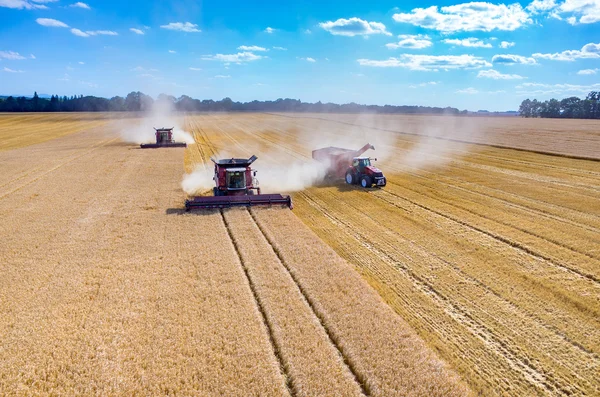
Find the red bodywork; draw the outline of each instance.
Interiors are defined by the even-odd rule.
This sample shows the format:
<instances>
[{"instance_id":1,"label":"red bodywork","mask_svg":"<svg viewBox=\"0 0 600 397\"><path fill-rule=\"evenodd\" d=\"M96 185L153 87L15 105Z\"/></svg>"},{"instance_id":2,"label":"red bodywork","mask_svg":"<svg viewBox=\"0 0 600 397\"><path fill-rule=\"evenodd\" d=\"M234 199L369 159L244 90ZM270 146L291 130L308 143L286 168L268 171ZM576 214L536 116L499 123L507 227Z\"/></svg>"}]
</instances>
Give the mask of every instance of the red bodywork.
<instances>
[{"instance_id":1,"label":"red bodywork","mask_svg":"<svg viewBox=\"0 0 600 397\"><path fill-rule=\"evenodd\" d=\"M252 170L251 165L257 158L255 155L248 159L238 159L234 158L219 160L218 161L211 159L214 164L214 180L216 185L213 189L214 197L198 196L186 201L186 210L195 209L226 208L236 206L247 206L262 205L285 204L291 209L293 208L291 197L278 194L260 194L260 189L258 186L258 182L254 177L257 172Z\"/></svg>"},{"instance_id":2,"label":"red bodywork","mask_svg":"<svg viewBox=\"0 0 600 397\"><path fill-rule=\"evenodd\" d=\"M187 144L183 142L175 142L173 138L173 128L164 128L156 129L155 127L155 133L156 143L152 144L141 144L140 147L144 149L149 148L174 147L187 147Z\"/></svg>"},{"instance_id":3,"label":"red bodywork","mask_svg":"<svg viewBox=\"0 0 600 397\"><path fill-rule=\"evenodd\" d=\"M368 144L357 150L353 150L335 147L329 147L315 150L311 153L313 158L327 166L327 172L326 177L331 178L345 178L347 183L354 184L361 183L363 177L368 177L365 183L364 187L369 187L373 184L382 187L386 185L386 179L381 170L374 166L370 165L370 158L360 156L368 150L375 149L372 145ZM349 182L348 179L349 173L351 177Z\"/></svg>"}]
</instances>

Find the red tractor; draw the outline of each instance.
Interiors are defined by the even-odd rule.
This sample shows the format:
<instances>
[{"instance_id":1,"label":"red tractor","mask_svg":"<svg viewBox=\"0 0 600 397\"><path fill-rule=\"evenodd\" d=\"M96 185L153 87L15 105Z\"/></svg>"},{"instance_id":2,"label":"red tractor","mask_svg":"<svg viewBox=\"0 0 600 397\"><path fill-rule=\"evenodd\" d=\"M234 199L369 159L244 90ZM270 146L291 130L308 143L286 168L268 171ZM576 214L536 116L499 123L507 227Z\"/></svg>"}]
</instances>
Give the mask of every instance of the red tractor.
<instances>
[{"instance_id":1,"label":"red tractor","mask_svg":"<svg viewBox=\"0 0 600 397\"><path fill-rule=\"evenodd\" d=\"M327 178L344 178L347 184L359 184L364 188L369 188L373 186L382 187L386 186L386 179L382 171L371 164L371 161L378 160L362 156L369 149L375 149L373 145L367 144L359 150L353 150L334 147L330 147L314 150L312 153L312 158L327 165Z\"/></svg>"},{"instance_id":2,"label":"red tractor","mask_svg":"<svg viewBox=\"0 0 600 397\"><path fill-rule=\"evenodd\" d=\"M175 142L173 138L173 128L161 128L157 129L155 128L156 143L148 144L142 144L139 146L143 149L151 148L174 147L187 147L187 144L184 142Z\"/></svg>"},{"instance_id":3,"label":"red tractor","mask_svg":"<svg viewBox=\"0 0 600 397\"><path fill-rule=\"evenodd\" d=\"M214 164L214 180L216 185L213 189L213 196L198 196L185 201L186 210L195 209L225 208L236 206L248 206L282 204L287 205L291 210L293 207L291 197L278 194L261 194L257 179L255 178L257 171L252 170L251 165L257 158L255 155L248 159L242 159L236 158L217 160L211 159Z\"/></svg>"}]
</instances>

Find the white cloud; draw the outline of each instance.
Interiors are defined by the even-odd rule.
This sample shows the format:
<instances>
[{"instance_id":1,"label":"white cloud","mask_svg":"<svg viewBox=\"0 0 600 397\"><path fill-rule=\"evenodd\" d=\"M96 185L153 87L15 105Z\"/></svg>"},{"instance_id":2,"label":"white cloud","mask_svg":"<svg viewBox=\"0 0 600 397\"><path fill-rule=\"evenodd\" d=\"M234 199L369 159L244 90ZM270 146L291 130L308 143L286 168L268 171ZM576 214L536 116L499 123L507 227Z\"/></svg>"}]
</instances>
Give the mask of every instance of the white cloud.
<instances>
[{"instance_id":1,"label":"white cloud","mask_svg":"<svg viewBox=\"0 0 600 397\"><path fill-rule=\"evenodd\" d=\"M525 8L533 14L536 14L542 12L548 11L556 7L556 1L554 0L534 0Z\"/></svg>"},{"instance_id":2,"label":"white cloud","mask_svg":"<svg viewBox=\"0 0 600 397\"><path fill-rule=\"evenodd\" d=\"M506 54L499 54L492 57L492 63L497 64L506 64L510 65L514 64L533 65L537 64L537 62L534 58L521 56L522 55Z\"/></svg>"},{"instance_id":3,"label":"white cloud","mask_svg":"<svg viewBox=\"0 0 600 397\"><path fill-rule=\"evenodd\" d=\"M101 35L116 36L119 34L113 31L100 30L94 31L81 31L80 29L74 28L72 30L71 28L71 33L77 36L82 37L87 37Z\"/></svg>"},{"instance_id":4,"label":"white cloud","mask_svg":"<svg viewBox=\"0 0 600 397\"><path fill-rule=\"evenodd\" d=\"M464 39L446 39L442 40L444 43L457 46L469 47L480 48L492 48L492 45L490 43L486 43L476 38L468 38Z\"/></svg>"},{"instance_id":5,"label":"white cloud","mask_svg":"<svg viewBox=\"0 0 600 397\"><path fill-rule=\"evenodd\" d=\"M273 49L283 51L287 51L287 48L284 47L274 46Z\"/></svg>"},{"instance_id":6,"label":"white cloud","mask_svg":"<svg viewBox=\"0 0 600 397\"><path fill-rule=\"evenodd\" d=\"M278 29L270 28L272 27L268 27L263 31L265 32L269 34L275 33L274 32Z\"/></svg>"},{"instance_id":7,"label":"white cloud","mask_svg":"<svg viewBox=\"0 0 600 397\"><path fill-rule=\"evenodd\" d=\"M79 29L73 28L72 30L71 28L71 33L77 36L82 37L89 37L90 35L85 32L84 32Z\"/></svg>"},{"instance_id":8,"label":"white cloud","mask_svg":"<svg viewBox=\"0 0 600 397\"><path fill-rule=\"evenodd\" d=\"M479 78L488 78L496 80L514 80L523 79L525 78L521 76L516 74L503 74L493 69L489 69L491 70L485 70L479 71L478 75L476 76Z\"/></svg>"},{"instance_id":9,"label":"white cloud","mask_svg":"<svg viewBox=\"0 0 600 397\"><path fill-rule=\"evenodd\" d=\"M392 57L386 60L380 60L358 59L358 63L363 66L382 67L399 67L406 68L410 70L429 71L433 71L459 69L478 69L484 67L491 67L492 65L483 58L470 55L461 55L457 56L447 55L438 56L432 55L425 55L403 54L396 58Z\"/></svg>"},{"instance_id":10,"label":"white cloud","mask_svg":"<svg viewBox=\"0 0 600 397\"><path fill-rule=\"evenodd\" d=\"M384 24L376 22L370 22L354 17L353 18L347 19L341 18L335 21L330 21L319 23L320 27L334 35L351 36L349 37L360 35L365 36L375 34L382 34L391 36L391 33L387 32Z\"/></svg>"},{"instance_id":11,"label":"white cloud","mask_svg":"<svg viewBox=\"0 0 600 397\"><path fill-rule=\"evenodd\" d=\"M203 70L201 68L189 67L189 70L195 71L199 71Z\"/></svg>"},{"instance_id":12,"label":"white cloud","mask_svg":"<svg viewBox=\"0 0 600 397\"><path fill-rule=\"evenodd\" d=\"M597 74L597 73L600 69L596 68L594 69L587 69L581 70L576 73L579 75L593 75Z\"/></svg>"},{"instance_id":13,"label":"white cloud","mask_svg":"<svg viewBox=\"0 0 600 397\"><path fill-rule=\"evenodd\" d=\"M404 48L415 49L422 49L430 47L432 44L430 37L426 35L399 35L398 38L402 39L397 43L389 43L385 46L390 49Z\"/></svg>"},{"instance_id":14,"label":"white cloud","mask_svg":"<svg viewBox=\"0 0 600 397\"><path fill-rule=\"evenodd\" d=\"M315 59L310 57L305 57L307 58L301 58L299 59L304 60L311 63L315 63L316 61Z\"/></svg>"},{"instance_id":15,"label":"white cloud","mask_svg":"<svg viewBox=\"0 0 600 397\"><path fill-rule=\"evenodd\" d=\"M456 5L441 7L433 6L426 8L415 8L409 13L398 13L393 15L395 22L407 23L429 29L434 29L446 33L461 31L491 31L496 30L513 31L524 25L532 22L528 14L519 3L509 5L501 4L494 4L487 2L471 2Z\"/></svg>"},{"instance_id":16,"label":"white cloud","mask_svg":"<svg viewBox=\"0 0 600 397\"><path fill-rule=\"evenodd\" d=\"M147 71L152 72L158 72L159 70L154 68L148 69L146 69L140 66L138 66L130 70L132 71L141 72Z\"/></svg>"},{"instance_id":17,"label":"white cloud","mask_svg":"<svg viewBox=\"0 0 600 397\"><path fill-rule=\"evenodd\" d=\"M471 87L464 89L455 91L456 93L463 94L467 94L471 95L478 94L479 92L478 90L472 87Z\"/></svg>"},{"instance_id":18,"label":"white cloud","mask_svg":"<svg viewBox=\"0 0 600 397\"><path fill-rule=\"evenodd\" d=\"M213 77L223 79L231 78L231 76L229 75L217 75Z\"/></svg>"},{"instance_id":19,"label":"white cloud","mask_svg":"<svg viewBox=\"0 0 600 397\"><path fill-rule=\"evenodd\" d=\"M176 54L176 51L172 50L168 50L168 52L172 54Z\"/></svg>"},{"instance_id":20,"label":"white cloud","mask_svg":"<svg viewBox=\"0 0 600 397\"><path fill-rule=\"evenodd\" d=\"M118 36L118 33L113 31L102 30L98 30L96 31L86 31L86 33L92 36L101 35Z\"/></svg>"},{"instance_id":21,"label":"white cloud","mask_svg":"<svg viewBox=\"0 0 600 397\"><path fill-rule=\"evenodd\" d=\"M79 84L87 86L91 88L98 88L98 84L91 82L83 81L79 81Z\"/></svg>"},{"instance_id":22,"label":"white cloud","mask_svg":"<svg viewBox=\"0 0 600 397\"><path fill-rule=\"evenodd\" d=\"M551 12L551 17L552 16L558 19L562 19L561 15L564 16L568 16L566 19L568 23L574 25L578 23L585 24L595 23L600 21L600 0L565 0Z\"/></svg>"},{"instance_id":23,"label":"white cloud","mask_svg":"<svg viewBox=\"0 0 600 397\"><path fill-rule=\"evenodd\" d=\"M515 46L515 42L511 42L503 41L500 44L500 48L506 49L511 47Z\"/></svg>"},{"instance_id":24,"label":"white cloud","mask_svg":"<svg viewBox=\"0 0 600 397\"><path fill-rule=\"evenodd\" d=\"M265 51L269 51L266 48L257 46L248 46L242 45L237 48L238 50L247 51L260 51L258 52Z\"/></svg>"},{"instance_id":25,"label":"white cloud","mask_svg":"<svg viewBox=\"0 0 600 397\"><path fill-rule=\"evenodd\" d=\"M0 7L15 9L47 9L48 7L44 5L40 4L34 4L37 2L32 2L25 0L0 0ZM40 1L36 3L41 3L44 1Z\"/></svg>"},{"instance_id":26,"label":"white cloud","mask_svg":"<svg viewBox=\"0 0 600 397\"><path fill-rule=\"evenodd\" d=\"M583 46L581 50L567 50L559 53L547 54L538 53L531 55L535 58L547 59L551 60L560 61L573 61L577 59L591 59L600 58L600 43L590 43Z\"/></svg>"},{"instance_id":27,"label":"white cloud","mask_svg":"<svg viewBox=\"0 0 600 397\"><path fill-rule=\"evenodd\" d=\"M135 28L130 28L129 30L134 33L139 35L143 35L146 33L143 30Z\"/></svg>"},{"instance_id":28,"label":"white cloud","mask_svg":"<svg viewBox=\"0 0 600 397\"><path fill-rule=\"evenodd\" d=\"M312 31L309 29L305 29L304 32L306 34L312 34Z\"/></svg>"},{"instance_id":29,"label":"white cloud","mask_svg":"<svg viewBox=\"0 0 600 397\"><path fill-rule=\"evenodd\" d=\"M81 2L77 2L69 6L75 8L80 8L89 10L91 9L89 5L85 3Z\"/></svg>"},{"instance_id":30,"label":"white cloud","mask_svg":"<svg viewBox=\"0 0 600 397\"><path fill-rule=\"evenodd\" d=\"M86 63L81 61L77 63L81 64L79 65L83 65Z\"/></svg>"},{"instance_id":31,"label":"white cloud","mask_svg":"<svg viewBox=\"0 0 600 397\"><path fill-rule=\"evenodd\" d=\"M70 27L66 24L60 21L55 19L45 18L38 18L37 17L36 22L40 25L48 27L56 27L67 28Z\"/></svg>"},{"instance_id":32,"label":"white cloud","mask_svg":"<svg viewBox=\"0 0 600 397\"><path fill-rule=\"evenodd\" d=\"M439 84L439 82L435 81L429 81L431 82L426 82L414 85L410 85L409 88L417 88L430 86L434 86Z\"/></svg>"},{"instance_id":33,"label":"white cloud","mask_svg":"<svg viewBox=\"0 0 600 397\"><path fill-rule=\"evenodd\" d=\"M207 55L202 57L203 60L211 60L232 63L238 63L254 61L259 60L264 58L264 56L258 55L251 52L242 52L234 54L225 54Z\"/></svg>"},{"instance_id":34,"label":"white cloud","mask_svg":"<svg viewBox=\"0 0 600 397\"><path fill-rule=\"evenodd\" d=\"M160 27L163 29L179 31L188 32L200 32L202 31L198 29L198 24L193 24L189 22L172 22L167 25L161 25Z\"/></svg>"},{"instance_id":35,"label":"white cloud","mask_svg":"<svg viewBox=\"0 0 600 397\"><path fill-rule=\"evenodd\" d=\"M13 73L24 73L24 71L20 70L16 70L10 69L6 67L4 67L3 70L4 72Z\"/></svg>"},{"instance_id":36,"label":"white cloud","mask_svg":"<svg viewBox=\"0 0 600 397\"><path fill-rule=\"evenodd\" d=\"M15 60L22 60L26 59L26 58L17 52L11 51L0 51L0 59Z\"/></svg>"}]
</instances>

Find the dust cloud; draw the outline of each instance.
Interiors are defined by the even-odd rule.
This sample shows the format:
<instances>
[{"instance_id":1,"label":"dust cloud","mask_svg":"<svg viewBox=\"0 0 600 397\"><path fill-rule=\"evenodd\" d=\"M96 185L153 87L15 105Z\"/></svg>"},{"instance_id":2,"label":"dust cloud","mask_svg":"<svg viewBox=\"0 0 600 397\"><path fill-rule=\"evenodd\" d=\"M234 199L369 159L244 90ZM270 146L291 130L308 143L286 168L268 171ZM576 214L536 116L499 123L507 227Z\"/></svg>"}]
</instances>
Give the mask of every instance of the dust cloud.
<instances>
[{"instance_id":1,"label":"dust cloud","mask_svg":"<svg viewBox=\"0 0 600 397\"><path fill-rule=\"evenodd\" d=\"M153 143L156 141L154 128L173 128L173 139L177 142L183 142L189 144L195 143L192 135L182 127L181 119L175 115L172 103L158 100L153 103L152 110L145 114L143 118L134 122L129 121L119 126L119 133L122 140L126 142L138 144L149 143Z\"/></svg>"},{"instance_id":2,"label":"dust cloud","mask_svg":"<svg viewBox=\"0 0 600 397\"><path fill-rule=\"evenodd\" d=\"M265 145L253 140L244 141L242 151L232 147L230 152L219 153L215 158L248 158L253 154L259 158L251 167L256 170L262 193L290 193L300 191L316 185L343 183L342 179L330 181L325 179L329 165L312 160L311 150L332 146L355 150L359 149L368 143L374 146L376 150L368 150L362 155L377 159L374 165L380 168L387 175L409 169L424 169L442 166L469 151L469 144L451 141L447 139L476 139L479 133L475 124L465 118L446 116L419 116L412 119L412 124L406 122L403 116L391 116L372 114L346 114L340 115L325 114L321 115L296 115L303 122L297 123L290 119L290 126L282 131L290 140L283 145ZM212 163L209 167L199 166L191 174L183 175L182 188L186 193L193 194L210 189L215 186ZM262 125L250 127L257 132L273 132L274 122L266 119ZM405 136L400 132L410 132ZM281 123L277 123L278 128L281 129Z\"/></svg>"}]
</instances>

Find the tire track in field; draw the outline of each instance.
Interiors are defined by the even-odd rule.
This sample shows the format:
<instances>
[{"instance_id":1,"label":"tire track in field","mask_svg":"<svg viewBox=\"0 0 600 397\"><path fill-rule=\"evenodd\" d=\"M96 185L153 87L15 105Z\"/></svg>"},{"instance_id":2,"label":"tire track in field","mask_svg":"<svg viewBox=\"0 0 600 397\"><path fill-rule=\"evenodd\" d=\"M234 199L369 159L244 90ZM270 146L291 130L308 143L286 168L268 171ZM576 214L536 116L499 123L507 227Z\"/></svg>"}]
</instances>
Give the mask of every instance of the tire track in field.
<instances>
[{"instance_id":1,"label":"tire track in field","mask_svg":"<svg viewBox=\"0 0 600 397\"><path fill-rule=\"evenodd\" d=\"M345 233L355 240L363 247L381 260L398 270L406 277L417 290L428 296L451 317L458 323L467 328L473 337L488 345L507 362L510 367L518 371L527 379L537 387L551 393L554 389L547 386L548 378L531 365L530 361L522 359L515 353L511 351L505 343L496 339L493 332L477 321L465 310L435 289L428 281L417 274L406 264L400 262L374 245L358 228L333 214L324 206L302 191L299 195L310 205L318 211L332 223L337 226Z\"/></svg>"},{"instance_id":2,"label":"tire track in field","mask_svg":"<svg viewBox=\"0 0 600 397\"><path fill-rule=\"evenodd\" d=\"M550 257L509 238L492 232L471 224L446 213L441 212L422 204L420 204L403 196L398 195L385 190L380 190L386 194L391 195L406 201L424 210L443 217L451 221L488 236L494 239L510 246L518 249L532 256L545 261L574 275L590 280L597 284L600 284L600 278L594 275L561 263ZM447 204L459 208L476 216L481 216L469 210L452 204ZM385 201L389 204L398 207L398 206L389 201L384 199L377 195L372 195ZM444 201L430 197L432 200ZM408 190L414 191L406 187L402 187ZM534 236L534 234L528 233ZM544 238L547 241L551 241ZM483 217L486 219L491 219Z\"/></svg>"},{"instance_id":3,"label":"tire track in field","mask_svg":"<svg viewBox=\"0 0 600 397\"><path fill-rule=\"evenodd\" d=\"M19 176L13 178L0 185L0 189L12 183L27 177L28 176L42 169L44 169L44 166L39 166L37 167L32 169L26 170ZM75 155L78 151L85 150L89 149L91 147L85 147L78 150L77 150L75 154L72 153L62 157L57 160L61 161ZM42 143L49 142L47 141L43 142L40 143ZM94 147L94 145L91 146Z\"/></svg>"},{"instance_id":4,"label":"tire track in field","mask_svg":"<svg viewBox=\"0 0 600 397\"><path fill-rule=\"evenodd\" d=\"M263 325L267 333L272 350L279 364L280 373L285 380L286 387L288 390L291 396L297 396L298 392L288 371L288 367L281 353L281 348L276 341L273 330L269 322L264 305L257 291L257 288L250 275L248 268L243 259L238 245L233 236L230 226L225 217L222 208L220 211L221 219L226 229L231 243L237 255L239 264L243 271L245 278L248 283L254 299L254 302L260 314Z\"/></svg>"},{"instance_id":5,"label":"tire track in field","mask_svg":"<svg viewBox=\"0 0 600 397\"><path fill-rule=\"evenodd\" d=\"M545 241L554 245L565 249L593 260L599 260L599 257L564 243L553 238L546 237L535 232L517 226L508 222L474 211L469 208L441 198L441 194L433 196L424 192L412 189L405 185L401 185L390 180L388 184L399 188L408 190L420 196L443 203L450 206L469 213L474 216L479 217L521 232L531 236ZM515 204L480 193L449 184L435 179L433 182L461 191L467 194L477 195L489 199L502 202L506 205L517 209L526 213L532 214L558 222L569 224L578 228L584 229L593 233L598 233L600 231L592 226L585 225L549 214L543 212L521 207ZM484 205L470 198L463 198L461 199L470 203ZM425 190L430 189L430 186L416 182L416 185L422 186ZM384 191L391 193L388 189ZM420 178L422 179L429 180L428 178ZM418 175L412 175L418 177ZM393 194L399 197L399 195Z\"/></svg>"},{"instance_id":6,"label":"tire track in field","mask_svg":"<svg viewBox=\"0 0 600 397\"><path fill-rule=\"evenodd\" d=\"M550 183L570 188L581 189L596 192L600 190L594 187L594 183L574 183L573 185L565 184L559 179L551 177L539 176L534 174L510 170L504 170L501 168L494 166L481 165L476 162L465 160L458 160L454 157L446 156L440 154L433 153L429 155L442 159L444 161L452 161L458 164L462 167L469 167L478 168L484 171L506 174L510 176L516 176L522 179L540 181L540 178L544 179L543 182ZM385 145L391 150L398 150L406 152L410 152L410 149L405 149L390 145ZM398 141L409 143L413 145L418 142L411 141L407 141L397 138ZM336 131L329 132L342 138L344 135ZM479 156L479 153L470 153L475 156ZM303 126L296 121L296 125L301 127ZM591 197L582 193L580 194L586 197ZM459 154L464 154L464 152L460 152ZM582 170L581 172L586 172Z\"/></svg>"},{"instance_id":7,"label":"tire track in field","mask_svg":"<svg viewBox=\"0 0 600 397\"><path fill-rule=\"evenodd\" d=\"M573 226L591 231L600 233L600 228L571 219L561 217L551 212L538 208L516 203L507 199L484 193L476 189L487 191L497 192L497 194L509 196L521 201L550 207L562 212L569 211L577 214L581 218L586 219L597 218L593 220L600 222L600 218L592 214L582 212L577 210L546 202L540 200L538 201L522 196L495 188L483 185L458 178L439 174L409 166L403 165L404 167L413 169L415 171L408 171L402 168L389 167L399 173L404 173L416 178L422 179L434 183L438 183L463 192L498 201L506 205L517 209L561 222L567 223ZM471 186L475 189L471 190L459 185L466 185ZM425 173L434 176L420 175L417 171ZM443 182L440 178L450 181L451 182Z\"/></svg>"},{"instance_id":8,"label":"tire track in field","mask_svg":"<svg viewBox=\"0 0 600 397\"><path fill-rule=\"evenodd\" d=\"M113 142L120 138L114 138L112 139L103 141L100 143L95 145L91 148L80 154L75 156L64 162L58 165L39 175L33 179L23 184L12 190L7 192L0 196L0 200L1 200L16 192L33 183L39 180L52 173L58 169L72 162L77 160L99 148L107 145L112 142Z\"/></svg>"},{"instance_id":9,"label":"tire track in field","mask_svg":"<svg viewBox=\"0 0 600 397\"><path fill-rule=\"evenodd\" d=\"M318 120L345 125L369 129L395 133L423 138L430 138L443 141L471 144L472 145L489 147L519 151L553 156L565 158L594 161L600 161L600 158L562 153L551 152L547 151L512 147L499 144L492 144L455 139L432 136L395 130L386 129L377 127L358 124L327 118L304 116L294 116L275 113L263 112L263 114L275 116L283 118L287 118L299 120L304 119L309 119Z\"/></svg>"},{"instance_id":10,"label":"tire track in field","mask_svg":"<svg viewBox=\"0 0 600 397\"><path fill-rule=\"evenodd\" d=\"M318 320L321 327L326 334L330 343L340 355L345 365L353 376L355 381L360 387L363 395L369 396L371 393L367 385L368 378L365 374L361 374L356 368L352 361L344 351L339 342L337 337L333 333L326 324L325 317L321 311L317 308L318 306L303 287L301 283L291 270L289 266L273 242L269 237L257 220L251 208L248 211L254 223L268 243L271 249L276 256L279 262L293 281L302 296L313 314Z\"/></svg>"},{"instance_id":11,"label":"tire track in field","mask_svg":"<svg viewBox=\"0 0 600 397\"><path fill-rule=\"evenodd\" d=\"M445 259L436 255L435 257L447 265L452 267L456 271L471 281L495 296L517 311L523 311L538 324L581 351L586 354L595 354L590 349L575 341L569 337L562 331L550 324L547 324L545 319L539 317L535 312L519 306L504 297L482 281L477 276L466 273L458 267ZM571 305L579 309L579 305L564 295L558 295L550 288L538 285L557 297L560 300L565 300ZM406 212L407 209L393 202L381 197L377 197L381 200ZM420 208L419 206L410 201L402 197L400 198ZM392 229L386 228L390 232L395 233ZM485 233L481 233L487 236L492 237ZM579 275L575 274L575 278Z\"/></svg>"},{"instance_id":12,"label":"tire track in field","mask_svg":"<svg viewBox=\"0 0 600 397\"><path fill-rule=\"evenodd\" d=\"M576 268L562 264L559 262L522 244L503 236L498 235L490 232L483 232L495 239L511 246L522 250L531 255L548 261L554 265L591 280L597 283L600 281L594 274L587 273ZM549 242L563 248L582 255L594 260L598 258L588 253L583 252L569 246L521 228L516 227L510 224L493 219L476 213L463 207L435 198L425 195L425 196L466 211L476 216L480 216L486 219L520 231L524 233ZM295 157L300 158L307 159L308 157L298 152L288 148L272 140L265 138L259 132L250 134L266 141L287 152L291 152L295 153ZM462 224L478 231L484 230L475 227L465 222L455 219L451 219L458 223ZM407 187L403 187L414 192L417 194L424 195ZM239 129L245 132L245 129ZM470 193L471 191L463 189ZM393 185L393 182L388 182ZM384 190L385 193L390 193Z\"/></svg>"}]
</instances>

